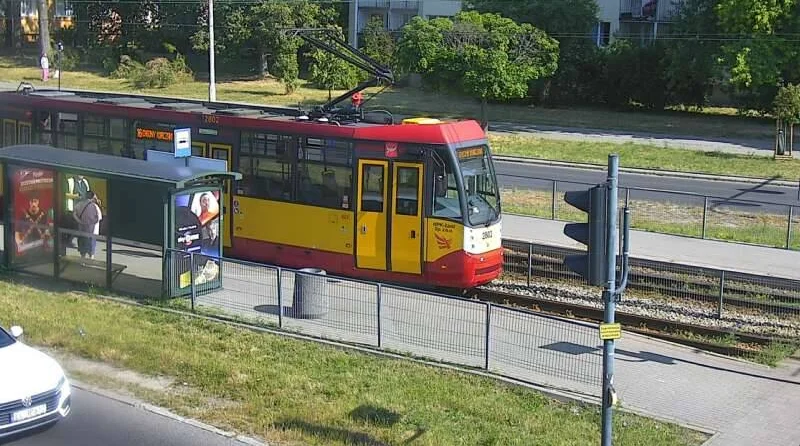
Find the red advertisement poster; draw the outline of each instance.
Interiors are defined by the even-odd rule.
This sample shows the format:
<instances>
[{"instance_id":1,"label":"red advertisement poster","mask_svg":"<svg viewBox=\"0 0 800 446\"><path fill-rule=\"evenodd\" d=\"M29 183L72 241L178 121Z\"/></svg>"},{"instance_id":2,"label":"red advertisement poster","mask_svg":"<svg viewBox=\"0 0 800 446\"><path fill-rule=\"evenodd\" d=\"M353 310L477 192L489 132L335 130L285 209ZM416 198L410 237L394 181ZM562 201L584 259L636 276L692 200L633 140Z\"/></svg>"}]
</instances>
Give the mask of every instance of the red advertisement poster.
<instances>
[{"instance_id":1,"label":"red advertisement poster","mask_svg":"<svg viewBox=\"0 0 800 446\"><path fill-rule=\"evenodd\" d=\"M12 175L13 200L14 218L13 225L15 233L16 252L17 258L27 258L52 252L53 220L53 202L54 172L49 170L25 168L16 168Z\"/></svg>"}]
</instances>

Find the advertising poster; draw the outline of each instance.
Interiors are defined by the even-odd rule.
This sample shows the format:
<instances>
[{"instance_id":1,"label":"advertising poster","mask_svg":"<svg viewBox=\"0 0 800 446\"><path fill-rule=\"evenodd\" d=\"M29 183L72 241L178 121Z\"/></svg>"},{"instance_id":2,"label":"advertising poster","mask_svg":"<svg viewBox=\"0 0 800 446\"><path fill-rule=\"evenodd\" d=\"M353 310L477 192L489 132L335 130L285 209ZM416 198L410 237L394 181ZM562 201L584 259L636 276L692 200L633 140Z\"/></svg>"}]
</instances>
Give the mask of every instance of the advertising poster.
<instances>
[{"instance_id":1,"label":"advertising poster","mask_svg":"<svg viewBox=\"0 0 800 446\"><path fill-rule=\"evenodd\" d=\"M37 258L50 259L53 247L52 237L53 231L53 215L54 172L49 170L25 168L17 168L13 170L11 182L13 200L16 255L18 259L33 259Z\"/></svg>"},{"instance_id":2,"label":"advertising poster","mask_svg":"<svg viewBox=\"0 0 800 446\"><path fill-rule=\"evenodd\" d=\"M178 195L175 199L175 237L176 249L195 254L195 285L211 282L219 277L219 259L221 255L220 226L220 194L217 190ZM180 270L179 283L182 289L191 285L191 273L187 270Z\"/></svg>"}]
</instances>

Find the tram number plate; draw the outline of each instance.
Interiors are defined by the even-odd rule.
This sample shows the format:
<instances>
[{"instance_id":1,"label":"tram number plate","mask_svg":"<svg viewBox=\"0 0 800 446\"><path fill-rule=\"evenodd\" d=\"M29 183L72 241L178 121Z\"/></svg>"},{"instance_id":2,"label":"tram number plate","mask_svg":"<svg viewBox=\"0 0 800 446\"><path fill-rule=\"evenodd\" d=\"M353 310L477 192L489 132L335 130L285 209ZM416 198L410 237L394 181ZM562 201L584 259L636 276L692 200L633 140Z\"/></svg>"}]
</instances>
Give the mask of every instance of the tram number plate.
<instances>
[{"instance_id":1,"label":"tram number plate","mask_svg":"<svg viewBox=\"0 0 800 446\"><path fill-rule=\"evenodd\" d=\"M489 231L484 231L482 234L482 240L484 240L492 238L492 232L491 230Z\"/></svg>"},{"instance_id":2,"label":"tram number plate","mask_svg":"<svg viewBox=\"0 0 800 446\"><path fill-rule=\"evenodd\" d=\"M15 412L12 414L11 421L12 423L24 420L38 416L46 413L46 404L41 404L27 409Z\"/></svg>"}]
</instances>

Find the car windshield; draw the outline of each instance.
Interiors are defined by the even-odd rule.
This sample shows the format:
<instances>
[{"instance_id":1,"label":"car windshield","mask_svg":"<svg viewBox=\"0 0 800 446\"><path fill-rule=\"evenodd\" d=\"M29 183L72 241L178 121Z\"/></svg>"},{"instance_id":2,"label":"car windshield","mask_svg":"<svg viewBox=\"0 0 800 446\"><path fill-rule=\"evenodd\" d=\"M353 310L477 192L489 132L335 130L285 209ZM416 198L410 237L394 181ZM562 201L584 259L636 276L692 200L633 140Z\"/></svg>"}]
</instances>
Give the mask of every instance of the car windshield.
<instances>
[{"instance_id":1,"label":"car windshield","mask_svg":"<svg viewBox=\"0 0 800 446\"><path fill-rule=\"evenodd\" d=\"M469 223L473 225L487 224L494 221L499 216L500 200L493 168L489 158L488 150L483 146L460 149L457 152L461 173L465 190L465 195L469 219Z\"/></svg>"},{"instance_id":2,"label":"car windshield","mask_svg":"<svg viewBox=\"0 0 800 446\"><path fill-rule=\"evenodd\" d=\"M16 341L13 337L0 327L0 348L3 348L11 345L15 343Z\"/></svg>"}]
</instances>

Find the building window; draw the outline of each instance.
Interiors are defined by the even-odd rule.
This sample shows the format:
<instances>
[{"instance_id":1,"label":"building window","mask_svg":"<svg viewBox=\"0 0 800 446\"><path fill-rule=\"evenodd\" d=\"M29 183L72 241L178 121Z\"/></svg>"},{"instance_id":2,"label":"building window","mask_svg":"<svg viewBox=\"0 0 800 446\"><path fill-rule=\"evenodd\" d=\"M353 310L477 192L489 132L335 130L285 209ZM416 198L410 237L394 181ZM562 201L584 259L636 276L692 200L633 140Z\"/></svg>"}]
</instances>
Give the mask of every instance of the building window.
<instances>
[{"instance_id":1,"label":"building window","mask_svg":"<svg viewBox=\"0 0 800 446\"><path fill-rule=\"evenodd\" d=\"M593 29L593 40L595 44L599 47L603 47L608 45L610 41L610 36L611 22L597 22Z\"/></svg>"},{"instance_id":2,"label":"building window","mask_svg":"<svg viewBox=\"0 0 800 446\"><path fill-rule=\"evenodd\" d=\"M239 156L239 171L243 177L239 184L239 193L245 196L288 201L293 200L293 188L294 168L291 153L294 138L289 136L247 132L242 132Z\"/></svg>"},{"instance_id":3,"label":"building window","mask_svg":"<svg viewBox=\"0 0 800 446\"><path fill-rule=\"evenodd\" d=\"M55 5L55 17L71 17L74 15L73 6L70 2L67 2L63 0L56 0Z\"/></svg>"},{"instance_id":4,"label":"building window","mask_svg":"<svg viewBox=\"0 0 800 446\"><path fill-rule=\"evenodd\" d=\"M20 15L23 17L38 17L38 6L36 0L21 0L20 5Z\"/></svg>"},{"instance_id":5,"label":"building window","mask_svg":"<svg viewBox=\"0 0 800 446\"><path fill-rule=\"evenodd\" d=\"M349 142L331 139L301 138L302 143L298 148L297 176L298 180L298 194L297 201L302 204L341 209L350 209L352 193L352 147Z\"/></svg>"}]
</instances>

